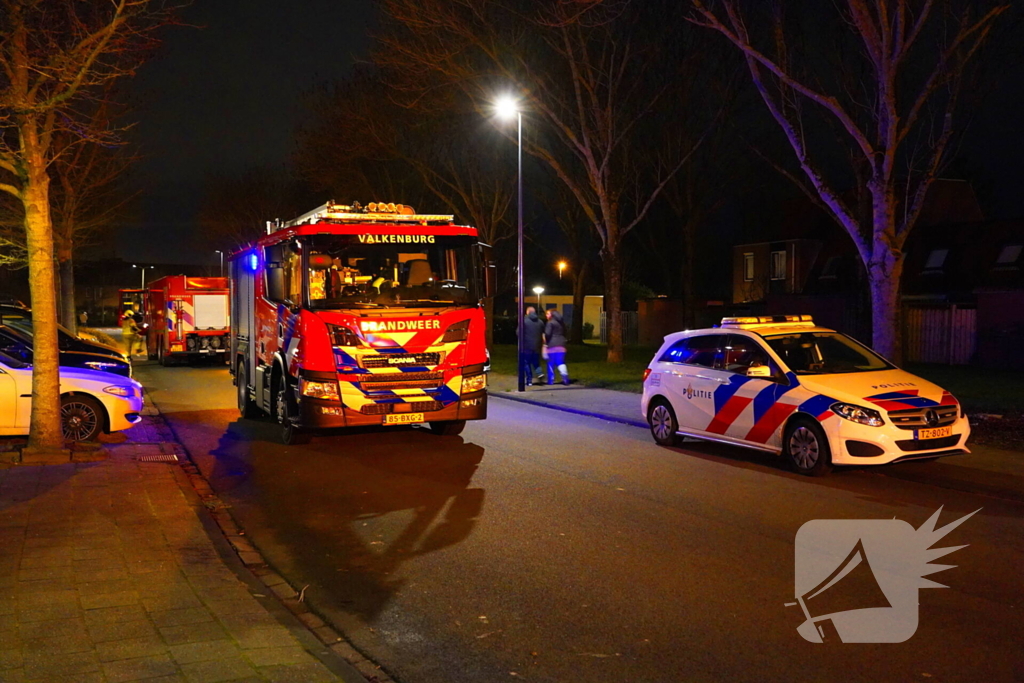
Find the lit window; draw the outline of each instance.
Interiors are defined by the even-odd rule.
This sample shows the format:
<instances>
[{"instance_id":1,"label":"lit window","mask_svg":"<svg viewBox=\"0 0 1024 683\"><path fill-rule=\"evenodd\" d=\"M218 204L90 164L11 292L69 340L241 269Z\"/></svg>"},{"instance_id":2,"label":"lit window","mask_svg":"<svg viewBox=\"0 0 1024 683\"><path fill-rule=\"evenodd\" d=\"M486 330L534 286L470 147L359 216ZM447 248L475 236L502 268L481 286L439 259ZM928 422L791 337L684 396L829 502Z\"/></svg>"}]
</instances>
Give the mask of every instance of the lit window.
<instances>
[{"instance_id":1,"label":"lit window","mask_svg":"<svg viewBox=\"0 0 1024 683\"><path fill-rule=\"evenodd\" d=\"M773 280L785 280L787 277L787 262L785 250L771 252L771 265L770 278Z\"/></svg>"},{"instance_id":2,"label":"lit window","mask_svg":"<svg viewBox=\"0 0 1024 683\"><path fill-rule=\"evenodd\" d=\"M950 250L948 249L933 249L930 253L926 261L925 270L941 270Z\"/></svg>"},{"instance_id":3,"label":"lit window","mask_svg":"<svg viewBox=\"0 0 1024 683\"><path fill-rule=\"evenodd\" d=\"M1016 263L1020 257L1023 245L1017 244L1015 245L1005 245L1002 249L997 260L997 265L1010 265Z\"/></svg>"},{"instance_id":4,"label":"lit window","mask_svg":"<svg viewBox=\"0 0 1024 683\"><path fill-rule=\"evenodd\" d=\"M749 252L744 254L744 281L753 281L754 277L754 254Z\"/></svg>"}]
</instances>

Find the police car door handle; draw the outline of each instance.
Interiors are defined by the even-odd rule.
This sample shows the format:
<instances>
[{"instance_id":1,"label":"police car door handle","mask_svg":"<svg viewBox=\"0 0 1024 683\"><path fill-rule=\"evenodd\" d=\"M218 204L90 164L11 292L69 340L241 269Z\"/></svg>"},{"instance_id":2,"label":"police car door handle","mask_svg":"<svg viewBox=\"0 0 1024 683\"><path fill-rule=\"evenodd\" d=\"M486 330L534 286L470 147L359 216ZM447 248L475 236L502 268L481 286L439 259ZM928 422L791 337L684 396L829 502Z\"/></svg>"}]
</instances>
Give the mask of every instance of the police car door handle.
<instances>
[{"instance_id":1,"label":"police car door handle","mask_svg":"<svg viewBox=\"0 0 1024 683\"><path fill-rule=\"evenodd\" d=\"M719 383L727 384L730 383L730 380L717 377L700 374L696 374L692 376L699 379L700 379L718 382Z\"/></svg>"}]
</instances>

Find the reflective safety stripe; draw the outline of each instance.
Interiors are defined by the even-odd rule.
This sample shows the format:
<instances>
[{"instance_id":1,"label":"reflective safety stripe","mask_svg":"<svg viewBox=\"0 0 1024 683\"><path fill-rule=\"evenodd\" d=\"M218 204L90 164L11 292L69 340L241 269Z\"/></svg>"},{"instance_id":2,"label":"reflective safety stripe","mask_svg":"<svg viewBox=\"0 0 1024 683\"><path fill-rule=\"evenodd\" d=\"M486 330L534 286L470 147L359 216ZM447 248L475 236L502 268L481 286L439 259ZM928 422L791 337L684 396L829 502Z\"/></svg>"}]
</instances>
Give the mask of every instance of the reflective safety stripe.
<instances>
[{"instance_id":1,"label":"reflective safety stripe","mask_svg":"<svg viewBox=\"0 0 1024 683\"><path fill-rule=\"evenodd\" d=\"M736 419L753 400L752 398L740 396L732 396L716 414L707 428L707 432L718 434L724 434Z\"/></svg>"}]
</instances>

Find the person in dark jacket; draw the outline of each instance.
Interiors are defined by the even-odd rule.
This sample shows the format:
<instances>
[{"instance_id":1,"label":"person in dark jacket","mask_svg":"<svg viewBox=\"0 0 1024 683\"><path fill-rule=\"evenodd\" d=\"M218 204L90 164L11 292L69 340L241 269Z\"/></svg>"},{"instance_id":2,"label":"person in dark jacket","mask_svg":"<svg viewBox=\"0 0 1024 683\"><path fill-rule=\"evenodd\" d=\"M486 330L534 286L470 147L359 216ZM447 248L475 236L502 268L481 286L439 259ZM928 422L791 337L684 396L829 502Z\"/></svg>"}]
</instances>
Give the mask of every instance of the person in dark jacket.
<instances>
[{"instance_id":1,"label":"person in dark jacket","mask_svg":"<svg viewBox=\"0 0 1024 683\"><path fill-rule=\"evenodd\" d=\"M567 368L565 361L567 340L566 329L560 313L556 310L550 308L547 312L547 322L544 333L545 341L545 349L547 361L547 381L549 385L554 383L554 369L557 368L562 379L562 383L567 386L570 382Z\"/></svg>"},{"instance_id":2,"label":"person in dark jacket","mask_svg":"<svg viewBox=\"0 0 1024 683\"><path fill-rule=\"evenodd\" d=\"M536 310L532 305L526 308L526 315L523 322L523 332L524 336L523 353L520 359L520 371L525 379L525 385L532 385L536 375L537 381L541 381L540 366L540 356L544 339L545 324L538 316Z\"/></svg>"}]
</instances>

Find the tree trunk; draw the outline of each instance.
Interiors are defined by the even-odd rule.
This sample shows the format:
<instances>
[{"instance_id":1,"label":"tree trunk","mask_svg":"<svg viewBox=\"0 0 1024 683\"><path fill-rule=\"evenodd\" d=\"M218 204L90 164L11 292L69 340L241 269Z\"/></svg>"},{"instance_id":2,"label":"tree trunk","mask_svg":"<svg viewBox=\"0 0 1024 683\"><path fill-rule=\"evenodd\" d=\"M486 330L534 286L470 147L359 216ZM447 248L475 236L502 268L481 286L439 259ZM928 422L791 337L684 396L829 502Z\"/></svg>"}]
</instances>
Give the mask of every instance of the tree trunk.
<instances>
[{"instance_id":1,"label":"tree trunk","mask_svg":"<svg viewBox=\"0 0 1024 683\"><path fill-rule=\"evenodd\" d=\"M34 449L59 449L63 447L63 437L60 420L59 368L56 293L53 234L49 208L49 182L44 158L31 147L38 143L30 134L25 136L27 176L22 196L25 213L26 239L28 250L31 303L33 311L33 375L29 446Z\"/></svg>"},{"instance_id":2,"label":"tree trunk","mask_svg":"<svg viewBox=\"0 0 1024 683\"><path fill-rule=\"evenodd\" d=\"M73 269L73 260L70 252L58 255L58 275L60 290L60 322L77 335L77 321L75 301L75 289Z\"/></svg>"},{"instance_id":3,"label":"tree trunk","mask_svg":"<svg viewBox=\"0 0 1024 683\"><path fill-rule=\"evenodd\" d=\"M580 266L574 270L573 281L573 314L569 339L572 344L584 344L583 336L584 314L587 272L589 268L589 262L580 259Z\"/></svg>"},{"instance_id":4,"label":"tree trunk","mask_svg":"<svg viewBox=\"0 0 1024 683\"><path fill-rule=\"evenodd\" d=\"M867 270L867 276L871 297L872 319L872 346L876 352L896 364L902 364L902 351L900 283L903 266L903 254L893 254L884 243L875 243L876 256Z\"/></svg>"},{"instance_id":5,"label":"tree trunk","mask_svg":"<svg viewBox=\"0 0 1024 683\"><path fill-rule=\"evenodd\" d=\"M602 251L605 287L604 298L604 306L606 317L607 345L607 362L612 363L620 363L623 359L623 342L621 318L621 265L617 246L610 243L608 248Z\"/></svg>"}]
</instances>

